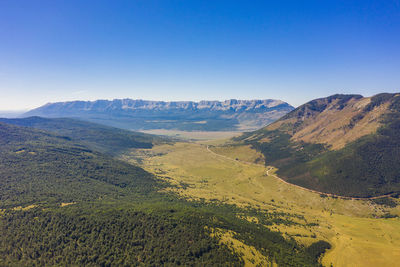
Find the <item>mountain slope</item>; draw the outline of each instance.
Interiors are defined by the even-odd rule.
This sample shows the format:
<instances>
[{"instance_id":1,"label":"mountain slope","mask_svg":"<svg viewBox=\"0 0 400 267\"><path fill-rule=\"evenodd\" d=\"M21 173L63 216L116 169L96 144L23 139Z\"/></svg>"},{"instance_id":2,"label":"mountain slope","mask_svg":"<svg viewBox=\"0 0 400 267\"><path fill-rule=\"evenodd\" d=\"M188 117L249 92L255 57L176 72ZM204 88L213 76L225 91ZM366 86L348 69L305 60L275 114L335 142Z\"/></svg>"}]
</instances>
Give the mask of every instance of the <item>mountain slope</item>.
<instances>
[{"instance_id":1,"label":"mountain slope","mask_svg":"<svg viewBox=\"0 0 400 267\"><path fill-rule=\"evenodd\" d=\"M50 103L28 112L23 116L62 117L79 118L117 127L134 130L165 129L173 129L190 131L197 130L206 130L210 131L223 130L233 130L256 129L266 125L274 121L293 109L289 104L279 100L229 100L221 102L219 101L202 101L198 102L186 101L170 102L124 99L118 99L110 101L106 100L88 101L79 101Z\"/></svg>"},{"instance_id":2,"label":"mountain slope","mask_svg":"<svg viewBox=\"0 0 400 267\"><path fill-rule=\"evenodd\" d=\"M128 191L144 194L156 188L157 183L153 176L140 168L117 160L71 141L66 137L61 137L54 134L33 129L0 123L0 204L0 208L14 206L31 204L56 203L93 200L97 198L125 196Z\"/></svg>"},{"instance_id":3,"label":"mountain slope","mask_svg":"<svg viewBox=\"0 0 400 267\"><path fill-rule=\"evenodd\" d=\"M278 174L287 181L312 189L328 193L349 196L365 197L381 195L393 192L400 192L400 94L380 94L369 98L365 98L359 95L335 95L325 98L313 100L299 107L272 124L257 131L245 134L234 140L240 143L250 144L264 154L267 165L279 167Z\"/></svg>"},{"instance_id":4,"label":"mountain slope","mask_svg":"<svg viewBox=\"0 0 400 267\"><path fill-rule=\"evenodd\" d=\"M271 263L288 266L319 266L318 257L330 244L317 242L308 248L299 245L293 240L286 240L281 234L239 218L239 214L254 212L223 205L219 206L198 202L186 202L171 195L158 192L163 186L154 176L139 167L131 165L90 149L65 136L30 128L0 123L0 266L65 266L121 266L198 266L243 266L242 258L226 245L221 243L218 237L212 234L214 230L234 232L234 238L249 246L255 247Z\"/></svg>"},{"instance_id":5,"label":"mountain slope","mask_svg":"<svg viewBox=\"0 0 400 267\"><path fill-rule=\"evenodd\" d=\"M191 265L201 262L212 265L221 265L225 263L232 265L241 263L240 258L208 234L199 215L171 218L171 209L164 211L156 206L150 211L141 211L141 206L148 199L155 195L160 186L155 177L140 168L117 160L53 134L33 129L0 123L0 266L43 266L47 265L100 266L122 265L126 266L176 264Z\"/></svg>"},{"instance_id":6,"label":"mountain slope","mask_svg":"<svg viewBox=\"0 0 400 267\"><path fill-rule=\"evenodd\" d=\"M29 118L15 119L10 119L0 118L0 122L21 126L30 127L56 133L63 136L68 137L72 140L85 145L97 151L112 154L117 154L131 148L151 148L153 143L162 142L161 138L152 135L135 132L111 127L89 122L74 119L62 118L57 119L36 117L27 117Z\"/></svg>"}]
</instances>

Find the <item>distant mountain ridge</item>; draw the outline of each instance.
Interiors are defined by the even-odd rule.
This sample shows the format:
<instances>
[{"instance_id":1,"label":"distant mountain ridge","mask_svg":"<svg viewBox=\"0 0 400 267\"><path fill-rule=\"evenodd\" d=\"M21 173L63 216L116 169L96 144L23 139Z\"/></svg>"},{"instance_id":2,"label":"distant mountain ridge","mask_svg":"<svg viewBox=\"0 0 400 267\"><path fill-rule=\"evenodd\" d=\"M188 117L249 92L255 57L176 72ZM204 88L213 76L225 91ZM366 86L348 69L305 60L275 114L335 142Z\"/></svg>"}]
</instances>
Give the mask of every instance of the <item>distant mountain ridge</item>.
<instances>
[{"instance_id":1,"label":"distant mountain ridge","mask_svg":"<svg viewBox=\"0 0 400 267\"><path fill-rule=\"evenodd\" d=\"M209 130L214 131L257 129L270 123L294 109L291 105L280 100L267 99L263 100L238 100L234 99L223 101L171 101L173 102L126 99L115 99L113 100L77 101L50 103L25 113L23 116L62 117L71 117L84 119L117 127L136 130L160 129L195 130Z\"/></svg>"},{"instance_id":2,"label":"distant mountain ridge","mask_svg":"<svg viewBox=\"0 0 400 267\"><path fill-rule=\"evenodd\" d=\"M168 102L164 101L156 101L136 99L116 99L112 100L80 101L74 101L50 103L29 112L50 109L77 109L85 111L91 110L92 111L121 110L165 110L172 109L195 110L199 110L203 109L223 111L230 110L238 111L241 110L247 110L268 109L276 107L280 105L286 105L288 104L280 100L267 99L263 100L238 100L234 99L222 101L211 101L203 100L198 102L192 101L172 101Z\"/></svg>"}]
</instances>

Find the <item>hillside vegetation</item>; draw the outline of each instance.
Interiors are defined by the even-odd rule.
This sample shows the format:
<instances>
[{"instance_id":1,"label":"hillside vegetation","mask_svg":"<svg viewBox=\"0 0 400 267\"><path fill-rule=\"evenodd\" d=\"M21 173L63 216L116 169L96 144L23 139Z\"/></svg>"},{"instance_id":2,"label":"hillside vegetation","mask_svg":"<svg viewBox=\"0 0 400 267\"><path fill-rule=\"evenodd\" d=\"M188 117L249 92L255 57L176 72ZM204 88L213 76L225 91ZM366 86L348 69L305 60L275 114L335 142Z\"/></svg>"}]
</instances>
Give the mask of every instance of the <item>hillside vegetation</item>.
<instances>
[{"instance_id":1,"label":"hillside vegetation","mask_svg":"<svg viewBox=\"0 0 400 267\"><path fill-rule=\"evenodd\" d=\"M400 213L400 200L393 198L374 200L355 200L324 196L283 182L279 179L265 165L250 163L257 160L262 156L253 149L247 147L235 146L214 147L195 143L178 143L171 145L158 145L149 150L133 150L126 159L134 161L140 156L143 168L158 175L175 186L165 188L188 199L204 201L206 203L222 203L239 206L236 215L260 226L282 233L284 237L295 240L307 248L319 240L324 240L330 243L332 248L320 258L325 266L392 266L396 266L400 258L399 244L400 240L400 219L396 218ZM226 244L239 249L244 259L256 266L261 260L250 245L238 243L235 239L231 240L229 232L223 232L221 240Z\"/></svg>"},{"instance_id":2,"label":"hillside vegetation","mask_svg":"<svg viewBox=\"0 0 400 267\"><path fill-rule=\"evenodd\" d=\"M0 122L21 126L25 126L52 132L62 136L70 138L70 140L78 142L97 151L115 155L132 148L151 148L154 143L161 142L162 139L153 135L145 134L116 128L89 122L66 118L54 118L28 117L29 118L11 119L0 118Z\"/></svg>"},{"instance_id":3,"label":"hillside vegetation","mask_svg":"<svg viewBox=\"0 0 400 267\"><path fill-rule=\"evenodd\" d=\"M274 123L257 131L244 134L234 139L236 145L250 145L265 156L265 163L279 168L278 175L288 181L295 184L323 192L347 196L365 197L376 196L400 191L400 94L382 94L367 98L357 95L336 95L326 98L314 100L301 106Z\"/></svg>"},{"instance_id":4,"label":"hillside vegetation","mask_svg":"<svg viewBox=\"0 0 400 267\"><path fill-rule=\"evenodd\" d=\"M7 208L22 205L39 204L44 203L48 204L95 200L99 198L116 198L126 195L130 191L140 194L145 194L155 189L157 182L154 177L139 167L128 164L78 144L65 137L61 137L51 133L0 123L0 191L0 208Z\"/></svg>"},{"instance_id":5,"label":"hillside vegetation","mask_svg":"<svg viewBox=\"0 0 400 267\"><path fill-rule=\"evenodd\" d=\"M280 234L241 218L242 214L249 217L254 211L216 203L206 203L199 201L185 201L170 193L161 193L160 189L166 189L168 184L139 167L116 159L110 156L94 150L66 136L35 129L0 123L0 265L5 266L37 265L136 266L180 265L187 266L199 265L212 266L240 266L244 264L243 256L226 243L222 242L216 232L228 232L232 234L231 239L253 248L264 256L265 264L276 264L286 266L318 266L318 256L330 246L326 243L317 243L311 247L298 244L294 239L286 239ZM265 221L274 220L274 217L265 216Z\"/></svg>"}]
</instances>

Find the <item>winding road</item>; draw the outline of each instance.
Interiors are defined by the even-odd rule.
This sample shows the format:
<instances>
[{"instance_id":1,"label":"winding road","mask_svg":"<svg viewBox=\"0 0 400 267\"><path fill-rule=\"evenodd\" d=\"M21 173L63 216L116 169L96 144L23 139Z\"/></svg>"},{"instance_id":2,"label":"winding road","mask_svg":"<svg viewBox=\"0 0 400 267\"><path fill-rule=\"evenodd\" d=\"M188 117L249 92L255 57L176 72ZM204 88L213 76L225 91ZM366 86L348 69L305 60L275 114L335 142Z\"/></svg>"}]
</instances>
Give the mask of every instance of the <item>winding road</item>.
<instances>
[{"instance_id":1,"label":"winding road","mask_svg":"<svg viewBox=\"0 0 400 267\"><path fill-rule=\"evenodd\" d=\"M296 187L302 190L303 190L315 193L329 197L334 197L342 199L353 200L371 200L389 197L395 194L396 193L392 193L373 197L351 197L336 195L337 194L326 193L310 189L294 184L288 182L279 177L275 174L274 173L270 174L270 171L274 170L273 169L273 167L268 166L266 172L267 176L271 176L288 185ZM245 161L239 160L234 159L217 153L213 151L209 148L209 145L207 145L206 148L209 152L217 156L231 161L238 162L249 165L253 165L265 167L264 165L260 164L253 163Z\"/></svg>"}]
</instances>

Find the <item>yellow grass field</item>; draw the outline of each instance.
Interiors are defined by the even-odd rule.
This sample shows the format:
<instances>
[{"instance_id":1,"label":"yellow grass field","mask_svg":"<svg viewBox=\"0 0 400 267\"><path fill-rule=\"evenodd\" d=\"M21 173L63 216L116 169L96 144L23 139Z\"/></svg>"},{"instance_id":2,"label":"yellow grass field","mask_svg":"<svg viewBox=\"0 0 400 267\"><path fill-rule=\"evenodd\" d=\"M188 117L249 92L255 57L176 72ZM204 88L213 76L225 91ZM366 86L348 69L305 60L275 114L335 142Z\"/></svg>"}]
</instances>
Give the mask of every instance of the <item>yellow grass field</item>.
<instances>
[{"instance_id":1,"label":"yellow grass field","mask_svg":"<svg viewBox=\"0 0 400 267\"><path fill-rule=\"evenodd\" d=\"M216 237L221 241L219 242L226 245L237 252L242 258L244 262L245 266L270 266L272 267L277 266L276 263L270 261L267 257L263 255L258 251L257 251L255 247L247 245L240 241L234 238L234 234L232 231L228 231L220 229L212 229L212 234L210 235Z\"/></svg>"},{"instance_id":2,"label":"yellow grass field","mask_svg":"<svg viewBox=\"0 0 400 267\"><path fill-rule=\"evenodd\" d=\"M153 130L143 130L140 132L151 134L168 136L182 139L187 140L198 141L215 140L229 138L240 135L241 133L242 132L232 131L187 131L173 130L159 129L155 129Z\"/></svg>"},{"instance_id":3,"label":"yellow grass field","mask_svg":"<svg viewBox=\"0 0 400 267\"><path fill-rule=\"evenodd\" d=\"M322 263L326 266L397 266L400 261L400 218L386 219L374 218L388 212L395 214L400 214L399 206L393 209L381 206L366 200L346 200L337 198L323 197L316 193L310 192L282 182L274 177L266 175L266 167L258 164L249 164L244 161L259 161L260 155L248 147L212 147L210 152L205 144L195 143L177 143L173 145L161 145L149 150L136 150L124 156L124 160L139 162L147 170L178 186L167 189L192 199L218 200L244 207L249 206L258 207L267 212L275 211L304 216L305 220L298 220L299 225L292 226L272 225L270 229L280 231L286 236L291 236L303 244L308 245L320 239L327 240L334 247L323 256ZM230 235L223 234L225 239Z\"/></svg>"}]
</instances>

